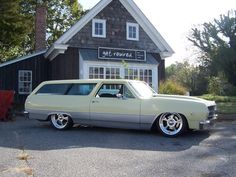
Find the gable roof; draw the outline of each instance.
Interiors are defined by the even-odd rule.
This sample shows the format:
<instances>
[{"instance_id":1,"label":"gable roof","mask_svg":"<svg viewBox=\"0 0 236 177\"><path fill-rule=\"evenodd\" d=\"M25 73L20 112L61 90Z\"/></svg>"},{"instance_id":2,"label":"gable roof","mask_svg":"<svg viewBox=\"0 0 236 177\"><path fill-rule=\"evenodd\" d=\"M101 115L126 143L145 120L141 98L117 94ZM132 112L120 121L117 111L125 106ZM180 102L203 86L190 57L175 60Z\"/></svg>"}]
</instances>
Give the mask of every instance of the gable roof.
<instances>
[{"instance_id":1,"label":"gable roof","mask_svg":"<svg viewBox=\"0 0 236 177\"><path fill-rule=\"evenodd\" d=\"M161 54L163 58L171 56L174 52L173 49L172 49L161 35L151 23L143 13L133 1L134 0L119 0L126 9L134 18L152 40L159 49ZM69 46L65 44L75 35L89 22L100 12L113 0L102 0L98 3L84 16L74 25L57 40L50 48L45 55L46 58L54 59L58 54L63 53L68 47Z\"/></svg>"},{"instance_id":2,"label":"gable roof","mask_svg":"<svg viewBox=\"0 0 236 177\"><path fill-rule=\"evenodd\" d=\"M35 52L35 53L20 57L17 58L3 63L1 65L0 63L0 68L5 66L19 62L25 60L30 59L36 56L41 55L46 53L46 50L42 50L44 51Z\"/></svg>"}]
</instances>

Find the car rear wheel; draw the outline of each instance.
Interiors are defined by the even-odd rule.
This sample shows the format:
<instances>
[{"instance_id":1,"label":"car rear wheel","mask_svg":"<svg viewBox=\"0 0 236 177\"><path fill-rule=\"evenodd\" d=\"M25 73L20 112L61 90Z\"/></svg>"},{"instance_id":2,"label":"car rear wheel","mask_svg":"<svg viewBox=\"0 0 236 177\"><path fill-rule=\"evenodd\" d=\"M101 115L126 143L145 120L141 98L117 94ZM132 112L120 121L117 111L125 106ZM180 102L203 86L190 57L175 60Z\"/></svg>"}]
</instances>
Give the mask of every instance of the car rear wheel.
<instances>
[{"instance_id":1,"label":"car rear wheel","mask_svg":"<svg viewBox=\"0 0 236 177\"><path fill-rule=\"evenodd\" d=\"M160 116L159 117L156 123L156 125L158 129L164 136L173 137L179 136L181 134L185 131L187 126L187 122L184 116L181 115L177 113L165 113Z\"/></svg>"},{"instance_id":2,"label":"car rear wheel","mask_svg":"<svg viewBox=\"0 0 236 177\"><path fill-rule=\"evenodd\" d=\"M54 115L50 115L50 119L51 125L55 128L59 130L63 130L71 128L73 126L73 122L70 116L69 116L65 114L52 114Z\"/></svg>"}]
</instances>

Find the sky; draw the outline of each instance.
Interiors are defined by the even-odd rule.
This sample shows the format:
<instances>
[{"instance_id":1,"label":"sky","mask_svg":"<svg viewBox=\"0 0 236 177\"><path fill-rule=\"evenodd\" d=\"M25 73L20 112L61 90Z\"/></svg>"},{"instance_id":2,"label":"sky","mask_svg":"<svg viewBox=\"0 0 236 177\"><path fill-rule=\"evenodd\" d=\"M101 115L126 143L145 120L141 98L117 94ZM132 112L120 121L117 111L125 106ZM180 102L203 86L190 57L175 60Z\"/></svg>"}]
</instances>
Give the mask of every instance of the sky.
<instances>
[{"instance_id":1,"label":"sky","mask_svg":"<svg viewBox=\"0 0 236 177\"><path fill-rule=\"evenodd\" d=\"M190 32L192 28L196 26L204 23L213 21L214 18L218 18L222 14L226 14L228 11L233 9L236 10L236 0L144 0L133 0L151 22L172 48L175 52L172 57L166 58L166 66L176 62L176 61L180 62L186 59L193 63L194 59L194 55L193 53L194 49L190 42L187 40L187 36ZM100 1L98 0L78 0L84 9L90 9Z\"/></svg>"}]
</instances>

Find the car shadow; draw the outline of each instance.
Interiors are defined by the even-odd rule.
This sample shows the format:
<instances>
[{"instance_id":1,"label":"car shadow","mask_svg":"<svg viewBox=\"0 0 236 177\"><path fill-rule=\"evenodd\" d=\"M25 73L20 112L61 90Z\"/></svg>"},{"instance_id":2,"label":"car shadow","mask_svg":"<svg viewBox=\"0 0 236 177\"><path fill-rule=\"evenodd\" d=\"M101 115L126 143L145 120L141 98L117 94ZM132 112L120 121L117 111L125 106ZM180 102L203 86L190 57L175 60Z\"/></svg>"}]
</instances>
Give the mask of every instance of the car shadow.
<instances>
[{"instance_id":1,"label":"car shadow","mask_svg":"<svg viewBox=\"0 0 236 177\"><path fill-rule=\"evenodd\" d=\"M74 126L72 129L64 131L59 131L51 127L49 123L45 122L40 122L29 120L22 120L11 123L13 124L9 123L6 127L0 126L2 134L0 141L0 147L20 148L27 150L38 150L42 151L59 149L80 148L94 147L97 148L122 149L136 150L159 151L182 151L198 145L210 136L209 132L203 131L190 131L180 137L174 138L163 137L161 134L148 131L115 129L106 128Z\"/></svg>"}]
</instances>

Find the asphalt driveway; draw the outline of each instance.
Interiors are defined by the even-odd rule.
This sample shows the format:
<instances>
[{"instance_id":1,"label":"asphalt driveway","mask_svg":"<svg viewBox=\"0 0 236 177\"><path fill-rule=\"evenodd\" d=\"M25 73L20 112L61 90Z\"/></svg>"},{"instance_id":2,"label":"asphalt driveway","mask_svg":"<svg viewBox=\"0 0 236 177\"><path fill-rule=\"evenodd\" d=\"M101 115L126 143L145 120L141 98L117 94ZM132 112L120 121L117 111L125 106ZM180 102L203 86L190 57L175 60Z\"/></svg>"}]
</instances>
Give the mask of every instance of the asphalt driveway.
<instances>
[{"instance_id":1,"label":"asphalt driveway","mask_svg":"<svg viewBox=\"0 0 236 177\"><path fill-rule=\"evenodd\" d=\"M59 131L52 128L49 124L30 120L26 120L19 116L14 122L0 122L0 177L22 176L51 177L94 177L123 177L156 176L160 177L164 176L189 177L236 177L236 121L232 121L218 122L215 128L210 131L194 131L178 138L169 138L163 137L159 134L144 131L140 131L100 128L75 127L71 130L67 131Z\"/></svg>"}]
</instances>

